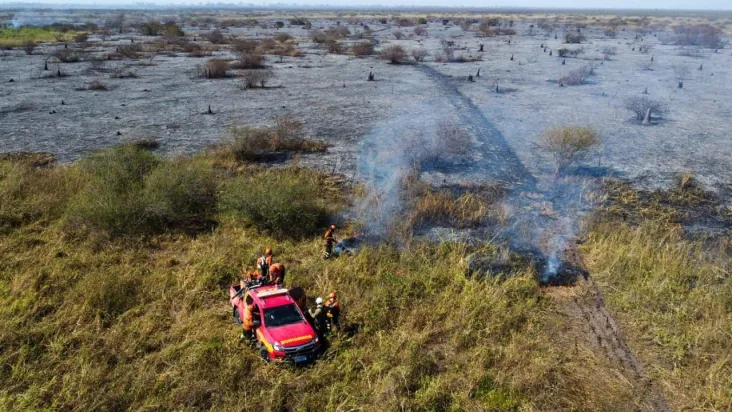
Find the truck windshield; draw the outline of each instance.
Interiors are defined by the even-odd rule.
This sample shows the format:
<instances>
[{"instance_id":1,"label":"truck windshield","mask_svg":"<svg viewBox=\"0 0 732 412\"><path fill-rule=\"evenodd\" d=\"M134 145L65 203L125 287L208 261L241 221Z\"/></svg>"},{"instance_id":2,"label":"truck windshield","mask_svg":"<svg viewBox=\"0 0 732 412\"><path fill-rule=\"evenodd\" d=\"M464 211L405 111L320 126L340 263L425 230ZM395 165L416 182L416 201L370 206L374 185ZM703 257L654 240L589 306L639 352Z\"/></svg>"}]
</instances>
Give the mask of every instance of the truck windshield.
<instances>
[{"instance_id":1,"label":"truck windshield","mask_svg":"<svg viewBox=\"0 0 732 412\"><path fill-rule=\"evenodd\" d=\"M290 304L264 310L264 321L267 327L276 327L303 322L303 319L295 304Z\"/></svg>"}]
</instances>

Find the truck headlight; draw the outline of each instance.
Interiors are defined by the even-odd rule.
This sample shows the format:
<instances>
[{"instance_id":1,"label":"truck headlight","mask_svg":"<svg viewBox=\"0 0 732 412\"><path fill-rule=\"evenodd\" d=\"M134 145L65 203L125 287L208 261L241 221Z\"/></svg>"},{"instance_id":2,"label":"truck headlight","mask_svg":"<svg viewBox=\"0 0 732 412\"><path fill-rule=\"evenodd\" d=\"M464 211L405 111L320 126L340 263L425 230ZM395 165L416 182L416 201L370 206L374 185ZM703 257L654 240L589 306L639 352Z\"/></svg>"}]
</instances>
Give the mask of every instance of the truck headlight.
<instances>
[{"instance_id":1,"label":"truck headlight","mask_svg":"<svg viewBox=\"0 0 732 412\"><path fill-rule=\"evenodd\" d=\"M280 345L278 343L274 343L273 345L273 349L276 351L284 351L284 348Z\"/></svg>"}]
</instances>

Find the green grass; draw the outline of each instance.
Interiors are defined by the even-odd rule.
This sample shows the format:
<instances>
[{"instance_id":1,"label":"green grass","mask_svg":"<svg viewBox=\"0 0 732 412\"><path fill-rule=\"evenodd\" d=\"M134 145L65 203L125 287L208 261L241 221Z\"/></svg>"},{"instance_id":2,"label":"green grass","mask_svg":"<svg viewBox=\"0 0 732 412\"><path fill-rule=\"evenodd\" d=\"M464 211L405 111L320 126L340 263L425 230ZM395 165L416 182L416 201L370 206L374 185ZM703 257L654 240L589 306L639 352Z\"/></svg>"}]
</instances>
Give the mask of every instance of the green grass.
<instances>
[{"instance_id":1,"label":"green grass","mask_svg":"<svg viewBox=\"0 0 732 412\"><path fill-rule=\"evenodd\" d=\"M37 27L21 27L19 28L0 28L0 47L19 47L29 42L42 43L53 43L70 40L74 37L74 32L62 33L58 31Z\"/></svg>"},{"instance_id":2,"label":"green grass","mask_svg":"<svg viewBox=\"0 0 732 412\"><path fill-rule=\"evenodd\" d=\"M75 164L37 169L18 159L0 160L0 217L13 221L0 234L0 410L329 410L637 410L641 388L634 388L591 343L573 338L571 321L536 282L533 267L517 265L514 277L467 279L465 257L476 250L462 243L429 244L413 241L368 246L355 256L322 261L321 219L345 205L341 188L326 176L300 168L264 169L245 164L223 166L207 156L166 159L127 145L97 153ZM598 223L582 250L639 356L673 407L729 410L730 295L729 249L705 249L673 232ZM238 344L239 327L233 322L227 300L229 287L266 247L274 247L277 258L288 266L288 286L303 286L311 298L338 290L343 310L344 332L336 336L324 357L307 369L264 363L252 349ZM178 224L209 220L217 222L206 231L179 231ZM141 210L149 226L127 231L120 222L135 222ZM87 230L69 233L69 221L83 222ZM468 223L483 209L466 206ZM428 215L452 216L430 206Z\"/></svg>"}]
</instances>

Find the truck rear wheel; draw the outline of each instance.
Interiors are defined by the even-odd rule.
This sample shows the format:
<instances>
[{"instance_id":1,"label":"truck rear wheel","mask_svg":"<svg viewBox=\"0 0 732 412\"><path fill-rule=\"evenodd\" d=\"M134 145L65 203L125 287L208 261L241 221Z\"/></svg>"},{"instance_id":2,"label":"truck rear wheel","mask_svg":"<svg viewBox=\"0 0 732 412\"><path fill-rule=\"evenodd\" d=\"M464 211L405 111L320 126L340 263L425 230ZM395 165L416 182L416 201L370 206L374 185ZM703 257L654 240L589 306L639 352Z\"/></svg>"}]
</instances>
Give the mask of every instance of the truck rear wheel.
<instances>
[{"instance_id":1,"label":"truck rear wheel","mask_svg":"<svg viewBox=\"0 0 732 412\"><path fill-rule=\"evenodd\" d=\"M242 323L239 312L237 307L233 307L232 310L232 314L237 324L241 325Z\"/></svg>"}]
</instances>

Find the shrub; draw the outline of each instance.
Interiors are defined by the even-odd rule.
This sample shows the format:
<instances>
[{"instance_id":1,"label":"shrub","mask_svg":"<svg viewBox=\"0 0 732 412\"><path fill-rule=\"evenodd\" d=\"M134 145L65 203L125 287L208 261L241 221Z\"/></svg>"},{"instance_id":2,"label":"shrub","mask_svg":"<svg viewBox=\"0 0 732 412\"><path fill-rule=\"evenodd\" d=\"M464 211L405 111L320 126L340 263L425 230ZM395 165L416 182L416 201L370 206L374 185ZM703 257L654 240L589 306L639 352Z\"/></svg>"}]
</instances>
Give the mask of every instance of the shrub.
<instances>
[{"instance_id":1,"label":"shrub","mask_svg":"<svg viewBox=\"0 0 732 412\"><path fill-rule=\"evenodd\" d=\"M214 178L212 168L206 163L184 159L165 161L145 150L131 145L125 145L95 153L83 159L79 164L85 184L69 205L66 214L65 227L69 233L83 234L91 230L103 231L113 236L147 234L181 226L189 226L200 221L211 221L216 204Z\"/></svg>"},{"instance_id":2,"label":"shrub","mask_svg":"<svg viewBox=\"0 0 732 412\"><path fill-rule=\"evenodd\" d=\"M391 45L383 49L380 53L380 58L388 61L393 64L399 64L405 59L406 55L405 49L398 45Z\"/></svg>"},{"instance_id":3,"label":"shrub","mask_svg":"<svg viewBox=\"0 0 732 412\"><path fill-rule=\"evenodd\" d=\"M355 56L363 56L372 55L374 52L374 45L369 41L362 41L357 43L352 46L352 51Z\"/></svg>"},{"instance_id":4,"label":"shrub","mask_svg":"<svg viewBox=\"0 0 732 412\"><path fill-rule=\"evenodd\" d=\"M300 237L312 234L325 225L329 214L328 202L322 195L318 177L314 173L296 169L287 169L283 170L270 170L258 173L252 176L233 179L225 184L221 197L221 210L238 220L278 237Z\"/></svg>"},{"instance_id":5,"label":"shrub","mask_svg":"<svg viewBox=\"0 0 732 412\"><path fill-rule=\"evenodd\" d=\"M257 54L242 53L239 57L238 60L231 65L231 68L238 69L260 69L264 67L264 56Z\"/></svg>"},{"instance_id":6,"label":"shrub","mask_svg":"<svg viewBox=\"0 0 732 412\"><path fill-rule=\"evenodd\" d=\"M429 53L426 49L422 48L411 49L411 54L415 61L418 62L422 62L430 55Z\"/></svg>"},{"instance_id":7,"label":"shrub","mask_svg":"<svg viewBox=\"0 0 732 412\"><path fill-rule=\"evenodd\" d=\"M555 173L558 174L574 163L587 156L591 149L600 144L600 137L596 131L588 127L568 126L563 127L556 127L546 130L540 137L537 146L552 156L555 164Z\"/></svg>"},{"instance_id":8,"label":"shrub","mask_svg":"<svg viewBox=\"0 0 732 412\"><path fill-rule=\"evenodd\" d=\"M559 47L561 48L557 49L557 53L559 57L570 57L575 58L579 56L580 54L584 53L584 49L585 48L581 47L575 49L571 49L564 47Z\"/></svg>"},{"instance_id":9,"label":"shrub","mask_svg":"<svg viewBox=\"0 0 732 412\"><path fill-rule=\"evenodd\" d=\"M338 54L342 54L343 52L343 48L341 44L341 43L334 39L328 39L325 44L326 48L329 53Z\"/></svg>"},{"instance_id":10,"label":"shrub","mask_svg":"<svg viewBox=\"0 0 732 412\"><path fill-rule=\"evenodd\" d=\"M107 90L107 87L103 84L97 80L95 80L91 82L88 87L89 90L103 90L101 91Z\"/></svg>"},{"instance_id":11,"label":"shrub","mask_svg":"<svg viewBox=\"0 0 732 412\"><path fill-rule=\"evenodd\" d=\"M89 69L92 70L99 71L103 69L106 64L106 60L104 58L98 57L91 57L89 60Z\"/></svg>"},{"instance_id":12,"label":"shrub","mask_svg":"<svg viewBox=\"0 0 732 412\"><path fill-rule=\"evenodd\" d=\"M226 38L220 30L217 29L213 31L206 35L206 38L213 44L222 44L226 42Z\"/></svg>"},{"instance_id":13,"label":"shrub","mask_svg":"<svg viewBox=\"0 0 732 412\"><path fill-rule=\"evenodd\" d=\"M327 38L326 34L321 31L317 30L314 30L310 32L310 36L311 40L315 43L321 44L326 42Z\"/></svg>"},{"instance_id":14,"label":"shrub","mask_svg":"<svg viewBox=\"0 0 732 412\"><path fill-rule=\"evenodd\" d=\"M395 30L392 34L393 34L394 38L398 40L402 39L404 37L404 33L399 30Z\"/></svg>"},{"instance_id":15,"label":"shrub","mask_svg":"<svg viewBox=\"0 0 732 412\"><path fill-rule=\"evenodd\" d=\"M242 75L244 80L244 84L245 88L254 88L259 87L264 88L267 82L272 78L273 74L270 70L245 70Z\"/></svg>"},{"instance_id":16,"label":"shrub","mask_svg":"<svg viewBox=\"0 0 732 412\"><path fill-rule=\"evenodd\" d=\"M586 40L586 38L582 33L578 33L569 31L567 33L566 31L564 38L564 42L568 44L577 44L581 43Z\"/></svg>"},{"instance_id":17,"label":"shrub","mask_svg":"<svg viewBox=\"0 0 732 412\"><path fill-rule=\"evenodd\" d=\"M77 51L70 49L64 49L66 48L55 51L54 55L58 60L64 63L73 63L81 61L81 54Z\"/></svg>"},{"instance_id":18,"label":"shrub","mask_svg":"<svg viewBox=\"0 0 732 412\"><path fill-rule=\"evenodd\" d=\"M310 24L310 23L307 18L299 17L292 17L294 18L290 19L290 24L294 26L304 26Z\"/></svg>"},{"instance_id":19,"label":"shrub","mask_svg":"<svg viewBox=\"0 0 732 412\"><path fill-rule=\"evenodd\" d=\"M27 55L32 55L37 45L36 41L28 40L30 41L26 41L23 45L23 49Z\"/></svg>"},{"instance_id":20,"label":"shrub","mask_svg":"<svg viewBox=\"0 0 732 412\"><path fill-rule=\"evenodd\" d=\"M405 27L412 26L415 24L413 20L405 18L400 18L396 20L396 25L400 27Z\"/></svg>"},{"instance_id":21,"label":"shrub","mask_svg":"<svg viewBox=\"0 0 732 412\"><path fill-rule=\"evenodd\" d=\"M327 37L334 38L344 38L350 35L351 33L349 29L347 27L343 26L337 26L339 27L334 27L327 29L325 33Z\"/></svg>"},{"instance_id":22,"label":"shrub","mask_svg":"<svg viewBox=\"0 0 732 412\"><path fill-rule=\"evenodd\" d=\"M240 54L253 54L257 48L260 43L254 40L248 40L236 39L232 44L233 50Z\"/></svg>"},{"instance_id":23,"label":"shrub","mask_svg":"<svg viewBox=\"0 0 732 412\"><path fill-rule=\"evenodd\" d=\"M662 102L651 99L645 96L641 96L637 97L628 98L625 102L625 108L635 114L636 120L643 120L649 108L651 112L650 114L652 118L654 116L661 117L666 114L667 106Z\"/></svg>"},{"instance_id":24,"label":"shrub","mask_svg":"<svg viewBox=\"0 0 732 412\"><path fill-rule=\"evenodd\" d=\"M236 161L249 161L264 160L279 152L317 152L324 151L327 147L323 142L302 138L303 132L302 123L295 119L287 117L280 117L275 120L275 126L269 127L233 126L229 131L232 140L219 148L220 153L230 153Z\"/></svg>"},{"instance_id":25,"label":"shrub","mask_svg":"<svg viewBox=\"0 0 732 412\"><path fill-rule=\"evenodd\" d=\"M282 43L293 39L292 35L288 34L290 33L283 32L279 32L281 33L277 33L274 37L274 39Z\"/></svg>"},{"instance_id":26,"label":"shrub","mask_svg":"<svg viewBox=\"0 0 732 412\"><path fill-rule=\"evenodd\" d=\"M285 23L281 21L276 21L275 23L275 27L279 29L283 28L285 25Z\"/></svg>"},{"instance_id":27,"label":"shrub","mask_svg":"<svg viewBox=\"0 0 732 412\"><path fill-rule=\"evenodd\" d=\"M135 59L140 57L140 53L142 50L142 46L138 44L128 44L126 45L121 45L117 47L116 52L124 58Z\"/></svg>"},{"instance_id":28,"label":"shrub","mask_svg":"<svg viewBox=\"0 0 732 412\"><path fill-rule=\"evenodd\" d=\"M212 59L208 61L203 65L198 67L199 76L211 79L214 78L223 78L228 76L227 72L229 68L229 64L227 61L219 59Z\"/></svg>"},{"instance_id":29,"label":"shrub","mask_svg":"<svg viewBox=\"0 0 732 412\"><path fill-rule=\"evenodd\" d=\"M147 232L150 228L145 217L145 204L142 195L145 176L157 167L160 160L149 152L128 146L121 146L92 154L79 163L86 185L70 203L66 216L66 229L71 232L83 232L90 229L105 231L112 235L130 234Z\"/></svg>"},{"instance_id":30,"label":"shrub","mask_svg":"<svg viewBox=\"0 0 732 412\"><path fill-rule=\"evenodd\" d=\"M559 78L557 82L562 85L572 86L585 84L587 79L590 75L594 74L594 65L586 65L571 71L566 75Z\"/></svg>"},{"instance_id":31,"label":"shrub","mask_svg":"<svg viewBox=\"0 0 732 412\"><path fill-rule=\"evenodd\" d=\"M160 23L158 22L149 22L147 23L142 23L139 28L142 35L152 36L156 36L160 35L168 37L181 37L185 35L181 27L177 24L173 22Z\"/></svg>"},{"instance_id":32,"label":"shrub","mask_svg":"<svg viewBox=\"0 0 732 412\"><path fill-rule=\"evenodd\" d=\"M88 34L83 32L81 33L77 33L74 37L74 42L79 43L86 43L88 40Z\"/></svg>"},{"instance_id":33,"label":"shrub","mask_svg":"<svg viewBox=\"0 0 732 412\"><path fill-rule=\"evenodd\" d=\"M177 225L192 225L212 220L215 211L217 192L214 172L210 165L202 161L192 161L188 159L172 159L162 166L155 169L144 178L144 189L142 193L146 206L146 218L153 222L154 227L171 227Z\"/></svg>"},{"instance_id":34,"label":"shrub","mask_svg":"<svg viewBox=\"0 0 732 412\"><path fill-rule=\"evenodd\" d=\"M683 46L698 46L708 48L716 48L721 47L722 43L720 29L707 24L700 24L696 25L675 27L675 44Z\"/></svg>"}]
</instances>

